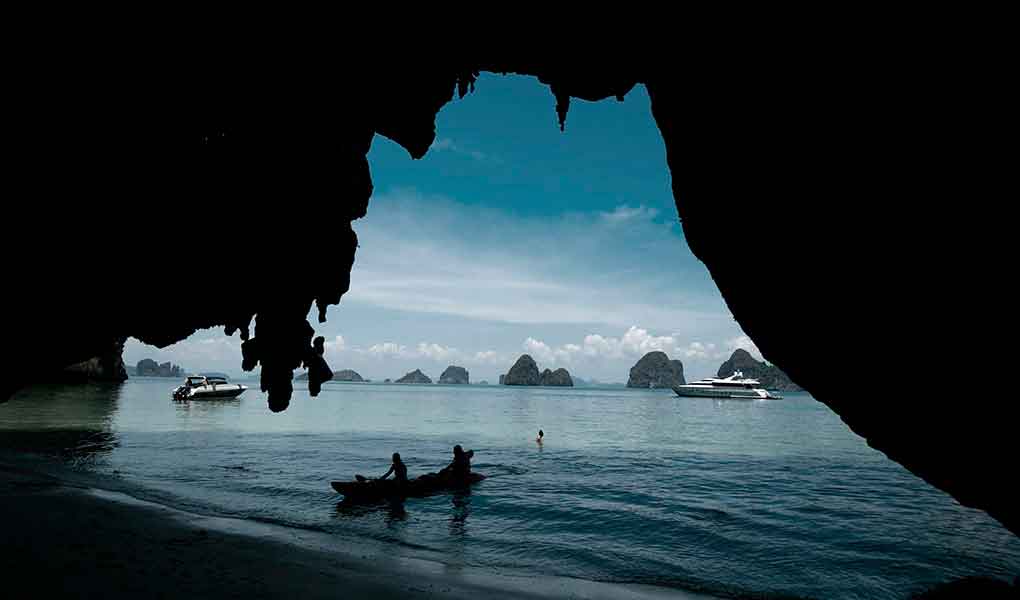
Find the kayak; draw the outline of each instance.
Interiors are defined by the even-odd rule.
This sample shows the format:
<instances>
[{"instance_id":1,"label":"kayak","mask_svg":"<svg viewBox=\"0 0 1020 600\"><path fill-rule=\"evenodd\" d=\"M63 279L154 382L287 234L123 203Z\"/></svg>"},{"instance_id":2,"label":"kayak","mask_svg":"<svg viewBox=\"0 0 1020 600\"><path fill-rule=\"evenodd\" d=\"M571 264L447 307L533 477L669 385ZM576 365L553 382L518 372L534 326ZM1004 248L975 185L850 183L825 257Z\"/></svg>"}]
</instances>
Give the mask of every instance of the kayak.
<instances>
[{"instance_id":1,"label":"kayak","mask_svg":"<svg viewBox=\"0 0 1020 600\"><path fill-rule=\"evenodd\" d=\"M484 474L470 473L467 481L453 479L448 476L435 473L429 473L413 479L402 485L391 479L381 480L349 481L334 481L330 484L335 491L345 496L345 500L372 500L389 498L416 497L421 497L447 490L463 489L486 478Z\"/></svg>"}]
</instances>

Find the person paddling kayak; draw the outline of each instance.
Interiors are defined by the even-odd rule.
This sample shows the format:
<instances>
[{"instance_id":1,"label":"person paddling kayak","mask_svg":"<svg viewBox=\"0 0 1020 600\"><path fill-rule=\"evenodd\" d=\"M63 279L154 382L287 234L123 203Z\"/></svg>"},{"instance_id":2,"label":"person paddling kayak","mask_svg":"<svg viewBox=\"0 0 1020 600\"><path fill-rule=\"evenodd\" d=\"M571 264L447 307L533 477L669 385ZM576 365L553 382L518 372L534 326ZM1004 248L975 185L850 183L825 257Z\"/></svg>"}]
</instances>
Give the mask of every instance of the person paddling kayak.
<instances>
[{"instance_id":1,"label":"person paddling kayak","mask_svg":"<svg viewBox=\"0 0 1020 600\"><path fill-rule=\"evenodd\" d=\"M471 470L470 460L474 454L473 450L464 451L459 444L454 446L453 451L454 458L450 464L439 472L440 475L447 475L457 480L466 480L470 478Z\"/></svg>"},{"instance_id":2,"label":"person paddling kayak","mask_svg":"<svg viewBox=\"0 0 1020 600\"><path fill-rule=\"evenodd\" d=\"M390 474L393 474L395 479L399 483L407 483L407 467L402 461L399 453L393 453L392 458L392 463L389 469L380 479L384 480L387 479Z\"/></svg>"},{"instance_id":3,"label":"person paddling kayak","mask_svg":"<svg viewBox=\"0 0 1020 600\"><path fill-rule=\"evenodd\" d=\"M382 476L377 479L382 480L386 480L392 473L394 476L394 480L398 483L403 484L407 484L407 467L402 461L399 453L393 453L392 458L392 463L388 471ZM357 474L355 477L358 481L367 481L367 478Z\"/></svg>"}]
</instances>

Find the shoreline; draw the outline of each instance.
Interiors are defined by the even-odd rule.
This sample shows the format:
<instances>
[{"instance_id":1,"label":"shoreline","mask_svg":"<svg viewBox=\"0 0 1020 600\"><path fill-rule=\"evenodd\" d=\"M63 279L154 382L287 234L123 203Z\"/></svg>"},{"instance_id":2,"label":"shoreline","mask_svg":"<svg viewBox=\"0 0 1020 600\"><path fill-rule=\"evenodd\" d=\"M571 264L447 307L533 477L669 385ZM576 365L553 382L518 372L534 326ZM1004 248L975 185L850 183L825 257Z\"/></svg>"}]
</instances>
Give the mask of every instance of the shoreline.
<instances>
[{"instance_id":1,"label":"shoreline","mask_svg":"<svg viewBox=\"0 0 1020 600\"><path fill-rule=\"evenodd\" d=\"M116 598L188 596L194 598L234 596L267 598L299 596L303 598L371 597L375 600L412 597L453 599L482 598L705 599L713 597L652 585L608 583L471 566L457 566L422 558L394 544L343 538L328 534L238 518L201 515L131 496L128 484L100 487L86 477L63 477L53 469L37 470L28 456L24 462L9 454L0 456L0 510L4 516L3 569L8 589L26 589L42 595Z\"/></svg>"}]
</instances>

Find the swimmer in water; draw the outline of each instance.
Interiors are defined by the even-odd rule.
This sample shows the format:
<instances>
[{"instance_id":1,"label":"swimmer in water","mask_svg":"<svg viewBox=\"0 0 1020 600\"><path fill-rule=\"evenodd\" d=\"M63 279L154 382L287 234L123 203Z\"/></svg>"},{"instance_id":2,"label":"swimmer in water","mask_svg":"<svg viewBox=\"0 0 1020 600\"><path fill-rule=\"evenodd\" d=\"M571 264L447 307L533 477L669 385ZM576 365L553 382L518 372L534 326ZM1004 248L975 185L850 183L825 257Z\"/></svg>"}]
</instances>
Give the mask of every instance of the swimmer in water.
<instances>
[{"instance_id":1,"label":"swimmer in water","mask_svg":"<svg viewBox=\"0 0 1020 600\"><path fill-rule=\"evenodd\" d=\"M538 436L535 441L540 445L543 443L544 432L540 429L538 433Z\"/></svg>"}]
</instances>

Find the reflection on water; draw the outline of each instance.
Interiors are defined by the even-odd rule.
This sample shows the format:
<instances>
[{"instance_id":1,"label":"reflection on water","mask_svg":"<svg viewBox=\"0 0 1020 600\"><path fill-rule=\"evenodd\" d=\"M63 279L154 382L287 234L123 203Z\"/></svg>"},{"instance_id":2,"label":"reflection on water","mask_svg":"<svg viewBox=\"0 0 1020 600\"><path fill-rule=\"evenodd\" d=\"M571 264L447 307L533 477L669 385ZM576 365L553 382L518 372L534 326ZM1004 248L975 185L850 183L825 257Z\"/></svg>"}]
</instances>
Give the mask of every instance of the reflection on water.
<instances>
[{"instance_id":1,"label":"reflection on water","mask_svg":"<svg viewBox=\"0 0 1020 600\"><path fill-rule=\"evenodd\" d=\"M396 525L407 520L408 514L403 500L393 500L388 503L386 518L386 523L391 526Z\"/></svg>"},{"instance_id":2,"label":"reflection on water","mask_svg":"<svg viewBox=\"0 0 1020 600\"><path fill-rule=\"evenodd\" d=\"M0 405L0 431L15 429L86 429L109 430L116 416L123 387L115 384L97 384L75 385L46 384L33 386L20 390L7 402Z\"/></svg>"},{"instance_id":3,"label":"reflection on water","mask_svg":"<svg viewBox=\"0 0 1020 600\"><path fill-rule=\"evenodd\" d=\"M29 387L20 391L6 403L0 404L0 450L15 452L29 452L53 455L74 467L90 467L105 460L120 443L113 429L122 389L120 385L111 384L64 385L58 384L43 384Z\"/></svg>"},{"instance_id":4,"label":"reflection on water","mask_svg":"<svg viewBox=\"0 0 1020 600\"><path fill-rule=\"evenodd\" d=\"M11 431L0 430L0 450L12 452L29 452L55 456L74 467L91 467L106 459L119 444L115 435L108 431L81 429L45 429L41 430Z\"/></svg>"},{"instance_id":5,"label":"reflection on water","mask_svg":"<svg viewBox=\"0 0 1020 600\"><path fill-rule=\"evenodd\" d=\"M471 493L469 489L454 491L451 501L453 507L449 524L449 528L451 536L464 536L467 531L467 519L470 513Z\"/></svg>"},{"instance_id":6,"label":"reflection on water","mask_svg":"<svg viewBox=\"0 0 1020 600\"><path fill-rule=\"evenodd\" d=\"M445 559L453 565L464 565L471 561L467 523L471 510L471 494L470 489L462 489L453 492L450 502L451 509L447 526L449 534L445 544L446 548Z\"/></svg>"},{"instance_id":7,"label":"reflection on water","mask_svg":"<svg viewBox=\"0 0 1020 600\"><path fill-rule=\"evenodd\" d=\"M236 413L240 412L241 402L239 398L224 398L222 399L209 399L197 401L171 401L178 416L185 418L202 418L225 411Z\"/></svg>"},{"instance_id":8,"label":"reflection on water","mask_svg":"<svg viewBox=\"0 0 1020 600\"><path fill-rule=\"evenodd\" d=\"M359 518L383 512L387 513L387 519L403 520L407 516L403 499L382 499L371 501L362 500L356 502L345 499L337 503L335 513L338 518Z\"/></svg>"}]
</instances>

